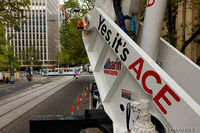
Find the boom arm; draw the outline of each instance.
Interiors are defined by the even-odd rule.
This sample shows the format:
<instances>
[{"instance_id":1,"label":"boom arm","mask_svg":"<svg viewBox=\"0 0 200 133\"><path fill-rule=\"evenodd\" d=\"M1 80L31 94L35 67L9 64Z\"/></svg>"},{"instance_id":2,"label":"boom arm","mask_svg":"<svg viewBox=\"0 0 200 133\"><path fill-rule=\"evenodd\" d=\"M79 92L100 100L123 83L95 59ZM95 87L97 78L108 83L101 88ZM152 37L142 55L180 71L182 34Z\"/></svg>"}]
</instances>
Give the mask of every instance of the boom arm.
<instances>
[{"instance_id":1,"label":"boom arm","mask_svg":"<svg viewBox=\"0 0 200 133\"><path fill-rule=\"evenodd\" d=\"M112 120L114 124L114 132L126 132L126 113L121 106L125 107L130 101L138 101L145 98L150 100L150 114L155 117L163 124L165 128L182 129L180 128L191 129L195 128L195 132L200 132L200 106L182 87L173 79L142 49L120 28L113 21L101 8L97 7L85 16L84 21L86 30L82 33L85 46L93 71L100 93L100 94L105 110ZM134 114L131 119L135 119ZM134 123L130 123L132 126ZM197 70L199 72L198 67Z\"/></svg>"}]
</instances>

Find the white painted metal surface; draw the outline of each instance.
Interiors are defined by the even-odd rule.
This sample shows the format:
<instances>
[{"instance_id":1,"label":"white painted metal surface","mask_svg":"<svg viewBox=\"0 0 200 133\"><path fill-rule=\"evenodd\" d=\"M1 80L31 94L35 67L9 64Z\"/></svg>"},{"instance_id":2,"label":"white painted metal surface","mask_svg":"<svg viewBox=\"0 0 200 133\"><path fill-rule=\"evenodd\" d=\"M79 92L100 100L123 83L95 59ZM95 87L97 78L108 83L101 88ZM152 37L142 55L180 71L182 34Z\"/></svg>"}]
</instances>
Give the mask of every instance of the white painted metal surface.
<instances>
[{"instance_id":1,"label":"white painted metal surface","mask_svg":"<svg viewBox=\"0 0 200 133\"><path fill-rule=\"evenodd\" d=\"M137 100L138 101L145 98L149 99L150 103L150 113L162 123L166 130L172 131L171 128L179 131L182 129L191 130L196 133L200 133L200 110L198 94L200 93L198 79L200 79L200 69L185 57L175 50L169 44L162 40L160 42L161 46L159 50L158 59L161 67L142 49L114 23L113 19L109 13L107 7L105 13L104 8L100 9L103 5L99 5L87 15L89 23L87 31L91 31L82 33L85 46L93 71L100 93L103 105L105 110L113 121L114 132L117 133L127 132L126 125L126 112L120 109L120 105L124 106L131 101ZM135 124L131 121L135 119L135 115L131 115L130 128ZM191 75L186 75L183 77L182 71L191 72ZM99 4L103 4L103 0L99 0ZM195 80L187 80L190 78ZM103 7L109 6L107 4ZM139 37L143 39L143 36ZM141 40L137 41L141 43Z\"/></svg>"},{"instance_id":2,"label":"white painted metal surface","mask_svg":"<svg viewBox=\"0 0 200 133\"><path fill-rule=\"evenodd\" d=\"M165 12L166 4L167 4L167 0L147 0L147 5L145 14L144 25L142 34L142 38L141 43L140 45L143 50L151 57L156 61L158 53L159 47L160 47L159 44L160 35L162 28L163 20Z\"/></svg>"}]
</instances>

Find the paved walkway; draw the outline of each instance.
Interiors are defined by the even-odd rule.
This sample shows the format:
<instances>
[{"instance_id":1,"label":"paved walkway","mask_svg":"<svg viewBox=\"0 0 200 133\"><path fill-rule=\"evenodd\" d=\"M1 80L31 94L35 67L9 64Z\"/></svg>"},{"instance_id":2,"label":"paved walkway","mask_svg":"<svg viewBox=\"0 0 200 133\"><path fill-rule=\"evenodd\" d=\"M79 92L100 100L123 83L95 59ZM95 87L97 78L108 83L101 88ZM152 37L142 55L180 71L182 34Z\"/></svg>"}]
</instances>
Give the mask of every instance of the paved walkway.
<instances>
[{"instance_id":1,"label":"paved walkway","mask_svg":"<svg viewBox=\"0 0 200 133\"><path fill-rule=\"evenodd\" d=\"M14 81L16 82L13 84L8 83L7 85L7 83L2 81L1 83L0 81L0 88L4 88L17 85L25 83L28 83L29 82L26 77L20 77L20 79ZM48 78L40 75L33 75L33 77L32 82L39 81L40 79L40 81L45 79Z\"/></svg>"}]
</instances>

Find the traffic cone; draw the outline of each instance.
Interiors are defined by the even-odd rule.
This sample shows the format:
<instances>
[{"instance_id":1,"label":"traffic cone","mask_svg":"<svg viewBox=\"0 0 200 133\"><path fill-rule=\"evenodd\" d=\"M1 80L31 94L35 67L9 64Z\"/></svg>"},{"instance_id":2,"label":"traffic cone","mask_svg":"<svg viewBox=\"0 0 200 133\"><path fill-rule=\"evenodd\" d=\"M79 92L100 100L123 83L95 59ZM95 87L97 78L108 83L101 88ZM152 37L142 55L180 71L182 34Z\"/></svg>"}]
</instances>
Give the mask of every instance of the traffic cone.
<instances>
[{"instance_id":1,"label":"traffic cone","mask_svg":"<svg viewBox=\"0 0 200 133\"><path fill-rule=\"evenodd\" d=\"M78 110L79 110L80 102L79 104L79 100L78 98L77 109Z\"/></svg>"},{"instance_id":2,"label":"traffic cone","mask_svg":"<svg viewBox=\"0 0 200 133\"><path fill-rule=\"evenodd\" d=\"M88 91L88 86L86 89L87 93Z\"/></svg>"},{"instance_id":3,"label":"traffic cone","mask_svg":"<svg viewBox=\"0 0 200 133\"><path fill-rule=\"evenodd\" d=\"M71 111L71 115L73 115L74 111L74 107L72 105Z\"/></svg>"},{"instance_id":4,"label":"traffic cone","mask_svg":"<svg viewBox=\"0 0 200 133\"><path fill-rule=\"evenodd\" d=\"M85 100L86 96L85 94L84 99L84 103L86 102L86 98Z\"/></svg>"}]
</instances>

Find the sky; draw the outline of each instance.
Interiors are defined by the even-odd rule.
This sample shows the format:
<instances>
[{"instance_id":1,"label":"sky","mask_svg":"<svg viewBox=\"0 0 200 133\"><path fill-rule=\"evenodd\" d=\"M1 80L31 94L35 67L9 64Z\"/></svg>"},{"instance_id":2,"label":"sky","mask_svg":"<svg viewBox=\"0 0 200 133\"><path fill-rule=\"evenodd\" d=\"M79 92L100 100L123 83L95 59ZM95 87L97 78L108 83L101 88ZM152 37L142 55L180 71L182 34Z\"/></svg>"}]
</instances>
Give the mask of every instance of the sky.
<instances>
[{"instance_id":1,"label":"sky","mask_svg":"<svg viewBox=\"0 0 200 133\"><path fill-rule=\"evenodd\" d=\"M61 4L65 3L63 1L65 0L60 0L60 4Z\"/></svg>"}]
</instances>

